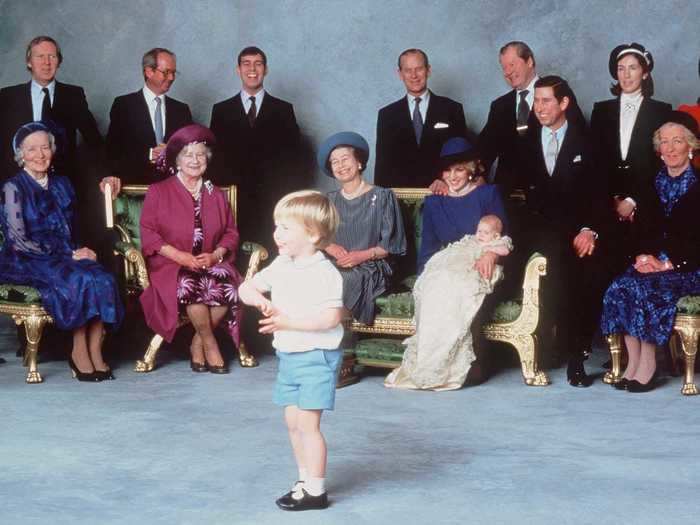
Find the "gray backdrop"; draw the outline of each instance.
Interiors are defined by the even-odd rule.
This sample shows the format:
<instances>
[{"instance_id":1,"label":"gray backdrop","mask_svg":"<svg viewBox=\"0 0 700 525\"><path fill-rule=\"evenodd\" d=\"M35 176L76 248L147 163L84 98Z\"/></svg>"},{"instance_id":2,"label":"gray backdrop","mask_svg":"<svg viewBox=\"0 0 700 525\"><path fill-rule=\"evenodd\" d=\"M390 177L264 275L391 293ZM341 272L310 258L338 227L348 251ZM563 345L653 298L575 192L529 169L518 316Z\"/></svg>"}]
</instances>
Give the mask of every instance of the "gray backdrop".
<instances>
[{"instance_id":1,"label":"gray backdrop","mask_svg":"<svg viewBox=\"0 0 700 525\"><path fill-rule=\"evenodd\" d=\"M498 49L505 42L516 39L527 41L535 52L539 74L558 73L569 80L587 117L594 101L609 98L608 52L616 45L634 40L644 44L655 55L655 98L674 104L694 102L700 94L698 75L700 0L632 0L626 1L536 0L532 1L440 0L285 0L100 0L0 0L0 86L28 81L23 58L27 42L39 33L54 36L63 47L64 61L57 78L84 86L91 108L103 132L107 130L109 109L115 96L142 88L141 54L155 45L169 48L177 54L177 69L182 72L169 94L191 105L195 120L208 125L212 104L239 91L239 82L234 71L235 55L245 45L258 45L268 54L269 74L264 85L271 93L293 103L302 131L313 148L326 136L339 130L355 130L374 142L377 109L405 94L396 73L396 56L407 47L421 47L428 53L434 70L429 85L435 92L463 102L469 128L477 133L485 123L490 101L507 91L497 59ZM317 173L318 185L328 187L332 181Z\"/></svg>"}]
</instances>

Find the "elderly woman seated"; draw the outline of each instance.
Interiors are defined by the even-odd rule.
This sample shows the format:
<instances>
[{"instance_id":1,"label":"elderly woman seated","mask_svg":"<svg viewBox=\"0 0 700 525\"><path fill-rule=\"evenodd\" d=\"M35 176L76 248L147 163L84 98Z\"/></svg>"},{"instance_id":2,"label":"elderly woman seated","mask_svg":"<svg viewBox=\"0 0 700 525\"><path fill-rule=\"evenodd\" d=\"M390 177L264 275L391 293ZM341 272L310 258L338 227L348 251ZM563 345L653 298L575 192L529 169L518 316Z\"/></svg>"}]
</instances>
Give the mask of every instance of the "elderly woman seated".
<instances>
[{"instance_id":1,"label":"elderly woman seated","mask_svg":"<svg viewBox=\"0 0 700 525\"><path fill-rule=\"evenodd\" d=\"M419 275L413 291L415 306L416 334L403 342L406 346L401 366L393 371L385 380L385 387L436 390L449 390L461 388L476 357L472 345L471 325L479 310L486 295L492 292L494 284L502 277L500 267L495 266L499 256L508 255L512 247L510 239L501 235L505 213L497 186L485 184L476 150L463 138L453 138L446 142L441 150L440 169L448 191L446 195L433 195L426 198L423 210L422 234L418 260Z\"/></svg>"},{"instance_id":2,"label":"elderly woman seated","mask_svg":"<svg viewBox=\"0 0 700 525\"><path fill-rule=\"evenodd\" d=\"M191 345L191 368L193 372L229 373L229 369L223 359L213 330L226 318L228 331L237 348L240 342L240 315L237 290L242 278L233 265L239 238L230 207L222 191L203 179L208 167L215 139L210 129L194 124L182 128L172 135L158 164L161 170L172 175L168 179L150 186L146 196L140 222L143 252L149 273L150 285L143 293L140 298L148 326L168 341L173 340L180 314L187 314L195 330Z\"/></svg>"},{"instance_id":3,"label":"elderly woman seated","mask_svg":"<svg viewBox=\"0 0 700 525\"><path fill-rule=\"evenodd\" d=\"M601 327L604 334L623 334L628 354L628 364L622 379L615 387L633 392L647 392L655 387L656 366L655 347L666 345L672 332L677 302L680 297L700 293L700 230L697 225L697 212L700 207L700 187L697 174L690 164L694 150L698 150L697 123L686 113L674 112L672 119L654 133L654 146L665 164L654 179L658 200L656 209L640 210L635 214L635 241L638 248L634 265L612 283L605 295Z\"/></svg>"},{"instance_id":4,"label":"elderly woman seated","mask_svg":"<svg viewBox=\"0 0 700 525\"><path fill-rule=\"evenodd\" d=\"M4 244L0 257L0 281L32 286L39 291L44 309L50 314L59 329L73 331L73 346L69 362L74 377L80 381L95 382L115 378L103 358L102 351L104 324L118 326L123 319L123 310L115 280L96 261L96 254L88 247L79 247L74 230L76 211L75 192L67 177L54 174L51 165L56 149L55 137L50 128L42 122L32 122L21 127L15 134L12 145L18 165L23 168L19 173L5 182L2 189L2 231L4 235Z\"/></svg>"},{"instance_id":5,"label":"elderly woman seated","mask_svg":"<svg viewBox=\"0 0 700 525\"><path fill-rule=\"evenodd\" d=\"M375 299L387 290L393 273L391 257L405 254L406 240L399 205L391 190L369 184L363 178L362 173L366 167L369 156L369 146L364 138L354 132L342 132L329 137L320 147L317 158L319 166L325 174L336 179L341 188L327 195L338 211L341 220L333 243L324 249L340 272L343 280L343 302L346 309L350 311L355 319L366 324L372 324L375 314Z\"/></svg>"}]
</instances>

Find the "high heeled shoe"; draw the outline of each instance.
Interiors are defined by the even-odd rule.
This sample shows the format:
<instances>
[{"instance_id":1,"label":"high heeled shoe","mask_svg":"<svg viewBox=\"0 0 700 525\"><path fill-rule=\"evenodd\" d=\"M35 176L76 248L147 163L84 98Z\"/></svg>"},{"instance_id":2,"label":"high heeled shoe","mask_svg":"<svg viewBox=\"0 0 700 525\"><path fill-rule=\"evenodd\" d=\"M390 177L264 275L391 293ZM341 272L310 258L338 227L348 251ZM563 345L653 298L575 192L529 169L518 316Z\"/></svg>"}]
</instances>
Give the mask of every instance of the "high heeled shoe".
<instances>
[{"instance_id":1,"label":"high heeled shoe","mask_svg":"<svg viewBox=\"0 0 700 525\"><path fill-rule=\"evenodd\" d=\"M629 382L629 380L623 377L619 382L615 383L612 384L613 388L617 389L618 390L628 390Z\"/></svg>"},{"instance_id":2,"label":"high heeled shoe","mask_svg":"<svg viewBox=\"0 0 700 525\"><path fill-rule=\"evenodd\" d=\"M103 370L98 370L96 369L95 373L99 378L100 381L107 380L114 380L116 379L112 372L111 368L107 368L106 370L102 371Z\"/></svg>"},{"instance_id":3,"label":"high heeled shoe","mask_svg":"<svg viewBox=\"0 0 700 525\"><path fill-rule=\"evenodd\" d=\"M630 380L628 383L627 391L631 393L643 393L648 392L654 389L658 386L657 381L657 374L655 371L650 380L646 383L642 383L636 380Z\"/></svg>"},{"instance_id":4,"label":"high heeled shoe","mask_svg":"<svg viewBox=\"0 0 700 525\"><path fill-rule=\"evenodd\" d=\"M191 359L190 362L191 370L196 373L204 373L209 371L208 366L204 363L200 363L196 362Z\"/></svg>"},{"instance_id":5,"label":"high heeled shoe","mask_svg":"<svg viewBox=\"0 0 700 525\"><path fill-rule=\"evenodd\" d=\"M72 376L79 381L86 382L100 382L102 379L98 376L96 372L81 372L77 367L73 361L71 356L69 357L68 362L72 372Z\"/></svg>"}]
</instances>

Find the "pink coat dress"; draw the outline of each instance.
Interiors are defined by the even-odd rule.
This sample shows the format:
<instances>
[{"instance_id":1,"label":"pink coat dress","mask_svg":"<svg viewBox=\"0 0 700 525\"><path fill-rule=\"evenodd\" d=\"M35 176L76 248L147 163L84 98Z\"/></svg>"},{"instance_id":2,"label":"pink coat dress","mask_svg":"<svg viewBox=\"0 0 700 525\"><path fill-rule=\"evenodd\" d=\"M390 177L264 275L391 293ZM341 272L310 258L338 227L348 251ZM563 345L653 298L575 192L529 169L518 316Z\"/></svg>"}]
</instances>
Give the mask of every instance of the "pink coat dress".
<instances>
[{"instance_id":1,"label":"pink coat dress","mask_svg":"<svg viewBox=\"0 0 700 525\"><path fill-rule=\"evenodd\" d=\"M177 177L173 176L168 179L150 186L146 195L140 221L142 248L149 275L150 285L142 294L140 299L148 327L171 342L176 330L179 312L177 296L177 281L180 265L158 253L162 246L166 244L191 254L194 234L194 202L190 194ZM202 188L202 224L204 236L202 252L210 253L220 246L229 250L223 263L234 275L239 275L233 264L239 241L239 236L230 208L223 191L206 183Z\"/></svg>"}]
</instances>

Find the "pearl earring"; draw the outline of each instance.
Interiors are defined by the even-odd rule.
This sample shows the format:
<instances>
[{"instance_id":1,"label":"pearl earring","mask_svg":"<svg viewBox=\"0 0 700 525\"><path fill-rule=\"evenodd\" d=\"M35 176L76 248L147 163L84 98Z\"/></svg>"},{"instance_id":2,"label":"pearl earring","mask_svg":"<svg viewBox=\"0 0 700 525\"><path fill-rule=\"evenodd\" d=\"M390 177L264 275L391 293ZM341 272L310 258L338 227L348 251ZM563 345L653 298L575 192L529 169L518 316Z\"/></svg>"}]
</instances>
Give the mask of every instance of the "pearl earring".
<instances>
[{"instance_id":1,"label":"pearl earring","mask_svg":"<svg viewBox=\"0 0 700 525\"><path fill-rule=\"evenodd\" d=\"M691 152L693 151L689 152L689 159L691 159L692 161L693 157L693 152Z\"/></svg>"},{"instance_id":2,"label":"pearl earring","mask_svg":"<svg viewBox=\"0 0 700 525\"><path fill-rule=\"evenodd\" d=\"M360 164L358 164L358 170L362 170L362 165Z\"/></svg>"},{"instance_id":3,"label":"pearl earring","mask_svg":"<svg viewBox=\"0 0 700 525\"><path fill-rule=\"evenodd\" d=\"M660 157L662 161L665 161L665 158L662 154Z\"/></svg>"}]
</instances>

